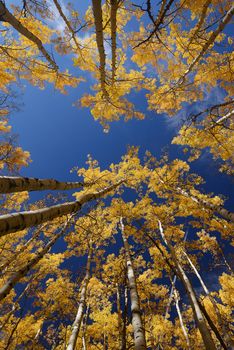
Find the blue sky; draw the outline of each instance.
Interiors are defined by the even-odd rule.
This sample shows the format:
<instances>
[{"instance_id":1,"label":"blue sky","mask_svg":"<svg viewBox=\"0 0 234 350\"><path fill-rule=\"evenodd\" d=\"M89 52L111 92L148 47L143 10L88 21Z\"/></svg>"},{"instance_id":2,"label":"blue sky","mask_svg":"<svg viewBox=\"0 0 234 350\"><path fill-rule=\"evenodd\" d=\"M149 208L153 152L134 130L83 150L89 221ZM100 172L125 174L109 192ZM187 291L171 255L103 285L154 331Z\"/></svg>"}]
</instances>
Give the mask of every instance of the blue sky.
<instances>
[{"instance_id":1,"label":"blue sky","mask_svg":"<svg viewBox=\"0 0 234 350\"><path fill-rule=\"evenodd\" d=\"M147 115L145 120L120 121L112 123L108 134L104 133L101 125L92 118L89 110L84 108L79 109L71 105L87 90L87 83L82 83L75 89L69 89L68 95L62 95L50 85L41 90L28 84L25 85L24 92L20 98L22 105L20 111L14 113L10 123L13 127L13 132L19 135L19 144L24 150L28 150L31 154L32 161L27 168L22 169L21 175L26 176L48 178L54 178L67 181L76 180L76 175L69 172L74 166L83 167L88 153L98 160L103 169L113 162L119 162L121 157L126 151L128 145L140 146L140 152L142 156L147 149L159 157L165 147L168 147L171 158L184 158L181 147L169 144L178 130L166 117L158 115L152 111L148 112L143 92L131 95L131 100ZM210 192L221 193L227 196L231 194L232 184L230 177L220 173L217 166L207 154L198 161L191 163L191 170L204 177L207 183L204 189ZM227 204L229 208L234 207L229 200Z\"/></svg>"}]
</instances>

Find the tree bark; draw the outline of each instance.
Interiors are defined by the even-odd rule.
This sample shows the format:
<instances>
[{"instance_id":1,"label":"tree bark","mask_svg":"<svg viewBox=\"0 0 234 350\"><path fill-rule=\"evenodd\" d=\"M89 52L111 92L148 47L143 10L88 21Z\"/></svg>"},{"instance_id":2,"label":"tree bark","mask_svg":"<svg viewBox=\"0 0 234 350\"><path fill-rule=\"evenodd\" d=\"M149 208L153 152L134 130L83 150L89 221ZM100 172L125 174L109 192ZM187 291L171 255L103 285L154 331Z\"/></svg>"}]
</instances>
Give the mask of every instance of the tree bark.
<instances>
[{"instance_id":1,"label":"tree bark","mask_svg":"<svg viewBox=\"0 0 234 350\"><path fill-rule=\"evenodd\" d=\"M69 31L77 49L83 60L84 60L82 53L82 51L78 42L75 32L72 27L71 24L65 15L63 11L61 6L57 0L53 0L54 3L60 15L64 21Z\"/></svg>"},{"instance_id":2,"label":"tree bark","mask_svg":"<svg viewBox=\"0 0 234 350\"><path fill-rule=\"evenodd\" d=\"M119 345L119 349L121 349L122 343L122 329L123 331L122 322L121 306L120 299L120 294L119 285L120 284L116 283L116 304L117 308L118 324L118 331Z\"/></svg>"},{"instance_id":3,"label":"tree bark","mask_svg":"<svg viewBox=\"0 0 234 350\"><path fill-rule=\"evenodd\" d=\"M29 289L31 285L31 280L25 287L21 293L18 297L17 299L13 304L11 309L8 313L3 316L5 316L7 315L6 319L4 321L0 326L0 332L8 323L10 319L10 318L19 307L20 305L19 303L20 301L25 295Z\"/></svg>"},{"instance_id":4,"label":"tree bark","mask_svg":"<svg viewBox=\"0 0 234 350\"><path fill-rule=\"evenodd\" d=\"M103 94L103 95L108 101L109 97L109 96L106 90L106 74L105 70L106 62L106 56L104 46L103 25L102 11L101 0L92 0L94 18L96 35L97 49L98 47L100 66L99 65L101 87Z\"/></svg>"},{"instance_id":5,"label":"tree bark","mask_svg":"<svg viewBox=\"0 0 234 350\"><path fill-rule=\"evenodd\" d=\"M229 211L221 206L219 206L211 204L204 200L196 198L195 196L191 195L186 191L178 186L179 187L173 188L174 187L170 187L168 188L178 194L182 195L191 199L196 203L202 206L206 209L208 209L212 210L218 214L225 219L229 221L234 222L234 213ZM159 178L159 180L167 189L167 185L165 181L161 178Z\"/></svg>"},{"instance_id":6,"label":"tree bark","mask_svg":"<svg viewBox=\"0 0 234 350\"><path fill-rule=\"evenodd\" d=\"M185 195L183 196L190 198L195 202L201 205L205 208L215 211L217 213L225 219L229 221L230 221L234 222L234 213L231 212L224 208L223 207L214 205L209 203L204 200L199 199L191 195L187 192L179 187L177 187L175 191L179 194Z\"/></svg>"},{"instance_id":7,"label":"tree bark","mask_svg":"<svg viewBox=\"0 0 234 350\"><path fill-rule=\"evenodd\" d=\"M127 239L125 235L124 226L122 216L120 219L121 231L125 252L125 256L127 272L128 281L130 292L131 309L132 315L132 323L134 334L134 342L135 350L146 350L146 346L145 333L141 316L140 305L139 297L138 296L136 280L134 271L130 254L130 251Z\"/></svg>"},{"instance_id":8,"label":"tree bark","mask_svg":"<svg viewBox=\"0 0 234 350\"><path fill-rule=\"evenodd\" d=\"M39 236L42 231L44 226L46 226L46 224L35 231L32 236L26 243L22 245L20 249L15 251L15 254L14 254L5 262L0 266L0 272L2 275L5 271L6 267L10 267L9 266L18 256L24 252L31 243L32 242Z\"/></svg>"},{"instance_id":9,"label":"tree bark","mask_svg":"<svg viewBox=\"0 0 234 350\"><path fill-rule=\"evenodd\" d=\"M208 350L216 350L216 347L212 338L209 330L207 326L203 315L196 298L195 292L185 272L182 267L178 261L173 247L170 247L172 258L175 264L178 275L184 286L187 292L188 297L193 311L194 318L201 334L205 348Z\"/></svg>"},{"instance_id":10,"label":"tree bark","mask_svg":"<svg viewBox=\"0 0 234 350\"><path fill-rule=\"evenodd\" d=\"M214 326L210 328L216 331L215 332L217 338L221 343L222 347L227 350L227 345L226 347L224 340L228 343L230 345L230 349L234 349L234 345L233 342L229 336L228 332L224 324L223 323L222 317L218 308L216 302L210 294L210 292L206 286L200 274L186 252L184 251L183 253L187 259L191 267L198 279L207 297L208 297L212 304L216 313L218 321L219 326L221 327L224 339L223 340L221 335L217 328L216 328L212 320L209 317L209 321L207 318L209 325L213 324ZM205 307L203 307L203 310L205 310ZM205 316L207 319L206 315Z\"/></svg>"},{"instance_id":11,"label":"tree bark","mask_svg":"<svg viewBox=\"0 0 234 350\"><path fill-rule=\"evenodd\" d=\"M68 342L67 350L73 350L76 348L76 344L84 313L84 310L86 302L86 297L87 289L90 278L90 271L92 255L92 246L90 246L88 254L85 277L83 281L81 291L79 304L75 320L72 326L72 332Z\"/></svg>"},{"instance_id":12,"label":"tree bark","mask_svg":"<svg viewBox=\"0 0 234 350\"><path fill-rule=\"evenodd\" d=\"M93 183L71 182L62 182L52 179L42 179L34 178L20 177L16 177L0 176L0 193L4 194L9 193L19 192L26 191L31 191L54 190L67 190L80 188L86 186L91 186Z\"/></svg>"},{"instance_id":13,"label":"tree bark","mask_svg":"<svg viewBox=\"0 0 234 350\"><path fill-rule=\"evenodd\" d=\"M85 314L84 315L82 321L82 350L87 350L86 340L86 336L87 322L88 317L89 313L89 309L90 307L91 306L87 305Z\"/></svg>"},{"instance_id":14,"label":"tree bark","mask_svg":"<svg viewBox=\"0 0 234 350\"><path fill-rule=\"evenodd\" d=\"M111 39L112 57L112 85L114 84L116 72L116 35L117 25L116 21L118 5L117 0L111 0Z\"/></svg>"},{"instance_id":15,"label":"tree bark","mask_svg":"<svg viewBox=\"0 0 234 350\"><path fill-rule=\"evenodd\" d=\"M204 22L207 12L209 6L211 2L211 0L206 0L206 1L203 6L200 18L195 28L195 30L192 36L189 41L187 48L191 45L193 41L196 37L200 30Z\"/></svg>"},{"instance_id":16,"label":"tree bark","mask_svg":"<svg viewBox=\"0 0 234 350\"><path fill-rule=\"evenodd\" d=\"M35 44L40 52L41 52L46 59L54 70L56 71L58 70L58 66L47 51L43 45L41 40L26 28L15 16L11 14L7 8L2 0L0 0L0 21L6 22L10 24L12 27L22 35Z\"/></svg>"},{"instance_id":17,"label":"tree bark","mask_svg":"<svg viewBox=\"0 0 234 350\"><path fill-rule=\"evenodd\" d=\"M126 338L127 319L127 315L128 301L128 292L127 285L125 285L124 288L124 301L122 317L123 324L122 333L121 350L125 350L127 349ZM125 273L126 275L126 272ZM126 278L125 279L126 281Z\"/></svg>"},{"instance_id":18,"label":"tree bark","mask_svg":"<svg viewBox=\"0 0 234 350\"><path fill-rule=\"evenodd\" d=\"M22 230L26 228L31 227L62 216L73 213L77 212L81 209L82 205L88 202L102 197L123 183L123 179L115 184L107 187L100 191L82 195L79 200L73 202L69 202L40 209L33 211L28 211L4 215L0 216L0 237L7 235L7 234Z\"/></svg>"},{"instance_id":19,"label":"tree bark","mask_svg":"<svg viewBox=\"0 0 234 350\"><path fill-rule=\"evenodd\" d=\"M216 350L216 348L212 338L209 330L207 326L201 310L198 303L195 292L191 284L189 279L186 274L178 260L174 248L171 244L167 243L167 247L168 247L171 254L172 259L175 265L175 271L178 276L183 284L188 296L193 312L194 318L201 334L205 348L208 350ZM159 229L160 233L165 243L165 238L162 227L161 223L160 222Z\"/></svg>"},{"instance_id":20,"label":"tree bark","mask_svg":"<svg viewBox=\"0 0 234 350\"><path fill-rule=\"evenodd\" d=\"M183 331L184 336L186 340L187 348L190 349L191 349L190 343L187 331L183 321L183 318L180 310L179 301L178 291L174 288L174 296L176 308L180 323L182 331Z\"/></svg>"},{"instance_id":21,"label":"tree bark","mask_svg":"<svg viewBox=\"0 0 234 350\"><path fill-rule=\"evenodd\" d=\"M4 299L9 293L19 280L23 278L44 256L51 248L56 242L65 232L68 227L70 221L72 217L72 215L66 222L63 229L61 229L60 233L56 235L49 241L41 251L37 253L35 257L28 262L25 266L11 276L5 284L0 289L0 301Z\"/></svg>"},{"instance_id":22,"label":"tree bark","mask_svg":"<svg viewBox=\"0 0 234 350\"><path fill-rule=\"evenodd\" d=\"M232 6L221 21L219 25L216 30L214 30L205 44L200 52L195 58L184 74L183 77L180 78L178 82L183 82L187 75L191 72L193 68L200 60L206 52L208 49L214 42L218 35L222 32L225 27L230 21L234 13L234 6Z\"/></svg>"},{"instance_id":23,"label":"tree bark","mask_svg":"<svg viewBox=\"0 0 234 350\"><path fill-rule=\"evenodd\" d=\"M234 110L232 110L225 115L219 118L218 120L212 122L215 123L210 127L207 129L209 130L215 127L216 126L221 124L230 118L234 115Z\"/></svg>"}]
</instances>

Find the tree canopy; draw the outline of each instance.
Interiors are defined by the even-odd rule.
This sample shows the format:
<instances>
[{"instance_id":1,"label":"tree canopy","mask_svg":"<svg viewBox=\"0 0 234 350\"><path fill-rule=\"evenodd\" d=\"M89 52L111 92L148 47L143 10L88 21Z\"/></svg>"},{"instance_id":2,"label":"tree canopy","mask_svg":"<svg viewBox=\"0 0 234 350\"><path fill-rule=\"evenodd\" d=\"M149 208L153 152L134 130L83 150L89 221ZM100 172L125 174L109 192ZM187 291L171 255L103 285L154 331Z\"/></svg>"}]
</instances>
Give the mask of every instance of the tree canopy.
<instances>
[{"instance_id":1,"label":"tree canopy","mask_svg":"<svg viewBox=\"0 0 234 350\"><path fill-rule=\"evenodd\" d=\"M0 130L2 136L0 146L0 188L1 204L0 227L0 349L113 350L234 349L232 315L234 303L234 282L231 252L233 246L234 212L226 205L227 199L221 194L206 192L205 187L206 179L192 168L209 152L208 162L218 168L227 182L233 174L234 139L232 21L234 10L231 0L162 0L157 3L150 0L133 2L126 0L92 0L85 5L55 0L25 0L11 3L0 0ZM122 158L103 169L97 160L88 153L86 165L72 168L76 181L49 179L22 176L22 168L31 164L31 153L20 146L11 126L12 117L20 107L19 95L24 83L28 90L30 84L46 91L50 84L63 95L73 90L79 92L73 104L81 114L85 107L108 134L113 124L122 120L137 119L142 124L149 116L147 111L153 111L156 118L175 120L178 129L171 142L178 150L175 158L163 149L159 158L149 149L142 157L141 145L129 145ZM138 109L141 103L148 107ZM32 192L36 194L37 200L33 200Z\"/></svg>"}]
</instances>

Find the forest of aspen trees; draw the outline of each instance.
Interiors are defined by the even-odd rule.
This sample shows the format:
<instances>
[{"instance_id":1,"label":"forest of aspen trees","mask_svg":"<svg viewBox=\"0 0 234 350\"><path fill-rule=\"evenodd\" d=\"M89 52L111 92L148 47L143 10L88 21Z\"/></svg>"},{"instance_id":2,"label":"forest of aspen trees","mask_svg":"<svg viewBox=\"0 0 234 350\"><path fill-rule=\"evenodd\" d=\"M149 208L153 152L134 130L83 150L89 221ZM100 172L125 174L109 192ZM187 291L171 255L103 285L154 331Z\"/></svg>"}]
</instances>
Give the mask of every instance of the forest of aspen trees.
<instances>
[{"instance_id":1,"label":"forest of aspen trees","mask_svg":"<svg viewBox=\"0 0 234 350\"><path fill-rule=\"evenodd\" d=\"M234 89L233 20L234 8L231 0L100 0L67 2L62 0L0 0L0 173L1 212L0 217L0 350L46 349L61 350L213 350L234 350L233 306L234 302L233 248L234 212L231 207L232 193L223 195L219 179L233 185L234 133ZM22 170L34 161L29 151L20 145L20 135L16 136L12 124L20 108L24 114L24 106L18 106L22 84L29 88L47 90L50 85L63 100L70 90L79 91L73 105L79 115L88 110L91 116L90 123L99 123L104 138L111 135L112 125L133 120L143 125L151 112L160 120L179 120L170 147L177 147L176 156L171 158L168 150L162 150L159 158L150 148L142 152L143 144L128 144L118 163L114 161L105 169L91 154L85 154L86 163L73 169L76 181L60 177L43 178L35 172L29 177L22 176ZM193 169L216 168L214 186L210 191L206 191L206 177ZM142 100L148 107L138 109ZM92 145L93 139L87 134L87 141ZM89 89L81 87L88 80ZM112 150L105 149L111 158ZM157 147L157 129L154 141ZM119 145L113 142L113 148Z\"/></svg>"}]
</instances>

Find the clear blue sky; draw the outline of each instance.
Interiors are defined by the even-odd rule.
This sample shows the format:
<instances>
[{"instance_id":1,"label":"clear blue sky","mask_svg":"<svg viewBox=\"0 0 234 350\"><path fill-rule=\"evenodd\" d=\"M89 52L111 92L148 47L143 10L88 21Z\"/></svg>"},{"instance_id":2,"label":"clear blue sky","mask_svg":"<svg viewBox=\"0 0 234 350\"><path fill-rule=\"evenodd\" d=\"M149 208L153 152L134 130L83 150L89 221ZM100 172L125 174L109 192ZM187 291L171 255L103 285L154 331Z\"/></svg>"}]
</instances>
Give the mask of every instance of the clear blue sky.
<instances>
[{"instance_id":1,"label":"clear blue sky","mask_svg":"<svg viewBox=\"0 0 234 350\"><path fill-rule=\"evenodd\" d=\"M140 146L142 156L147 149L157 156L162 155L162 149L169 146L170 158L184 158L181 147L174 145L169 145L177 130L166 118L146 110L144 93L132 94L132 100L146 115L146 120L132 120L127 122L121 121L112 123L109 134L105 134L99 123L94 121L88 109L78 109L71 105L87 91L88 83L81 84L75 89L69 89L68 95L62 95L49 84L44 91L27 84L24 93L20 99L23 104L20 111L14 113L11 119L11 124L13 128L13 132L19 135L19 145L31 153L32 163L21 171L21 175L46 178L54 178L67 181L76 180L76 175L69 172L74 166L83 167L88 153L99 161L100 165L104 168L113 162L119 162L121 157L126 151L128 145ZM201 160L191 163L191 170L204 177L207 183L204 190L231 196L232 184L230 177L218 172L216 164L206 155ZM226 205L234 207L229 200Z\"/></svg>"}]
</instances>

